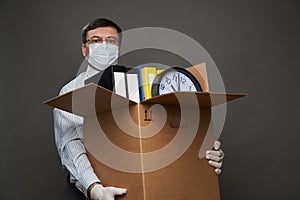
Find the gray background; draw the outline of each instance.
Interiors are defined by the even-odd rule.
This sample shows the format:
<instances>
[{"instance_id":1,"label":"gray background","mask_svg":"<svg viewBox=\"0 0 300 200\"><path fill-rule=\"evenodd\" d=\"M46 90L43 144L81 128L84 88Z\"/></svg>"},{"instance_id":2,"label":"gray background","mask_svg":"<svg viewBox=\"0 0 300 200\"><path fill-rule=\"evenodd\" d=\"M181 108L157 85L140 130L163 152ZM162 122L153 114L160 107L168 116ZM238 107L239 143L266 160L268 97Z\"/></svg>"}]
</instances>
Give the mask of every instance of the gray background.
<instances>
[{"instance_id":1,"label":"gray background","mask_svg":"<svg viewBox=\"0 0 300 200\"><path fill-rule=\"evenodd\" d=\"M222 200L278 199L293 200L300 199L300 179L299 168L300 162L298 149L300 138L298 129L300 116L298 105L299 101L299 86L300 6L300 1L219 1L215 0L205 1L188 0L184 1L96 1L16 1L0 0L1 38L1 108L1 141L0 150L1 154L0 169L0 199L63 199L65 180L65 174L60 167L60 163L54 142L51 108L42 104L43 101L56 96L62 86L74 77L83 59L80 50L80 32L83 25L97 17L107 17L117 22L125 30L138 27L155 26L168 28L183 32L199 42L209 53L219 68L228 92L246 92L249 96L229 104L225 126L221 138L223 148L226 154L223 170L220 180Z\"/></svg>"}]
</instances>

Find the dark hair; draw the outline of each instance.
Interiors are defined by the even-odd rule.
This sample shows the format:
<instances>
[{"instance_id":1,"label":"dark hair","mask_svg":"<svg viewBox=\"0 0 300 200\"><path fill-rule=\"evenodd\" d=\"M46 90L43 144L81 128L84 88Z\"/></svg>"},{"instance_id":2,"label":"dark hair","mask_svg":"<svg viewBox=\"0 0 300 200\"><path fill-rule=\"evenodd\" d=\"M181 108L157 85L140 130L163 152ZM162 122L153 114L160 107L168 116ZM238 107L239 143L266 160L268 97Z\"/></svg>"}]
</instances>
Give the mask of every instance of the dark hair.
<instances>
[{"instance_id":1,"label":"dark hair","mask_svg":"<svg viewBox=\"0 0 300 200\"><path fill-rule=\"evenodd\" d=\"M116 29L119 35L119 36L121 40L121 34L122 30L121 29L117 24L110 20L105 18L98 18L90 22L83 28L81 33L82 37L82 43L85 44L86 42L86 36L88 31L93 30L100 27L112 27Z\"/></svg>"}]
</instances>

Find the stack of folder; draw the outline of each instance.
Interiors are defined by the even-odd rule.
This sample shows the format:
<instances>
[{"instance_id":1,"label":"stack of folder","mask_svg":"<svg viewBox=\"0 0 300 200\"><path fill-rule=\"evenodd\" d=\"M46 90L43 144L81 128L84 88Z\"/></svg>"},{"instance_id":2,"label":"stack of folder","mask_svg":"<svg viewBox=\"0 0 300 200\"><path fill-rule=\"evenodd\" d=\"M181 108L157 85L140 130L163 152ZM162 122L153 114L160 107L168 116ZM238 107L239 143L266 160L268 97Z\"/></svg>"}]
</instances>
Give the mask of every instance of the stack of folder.
<instances>
[{"instance_id":1,"label":"stack of folder","mask_svg":"<svg viewBox=\"0 0 300 200\"><path fill-rule=\"evenodd\" d=\"M135 102L139 102L151 98L151 89L153 81L157 75L164 70L158 69L154 66L152 67L144 66L139 66L135 68L128 68L124 66L117 65L113 65L106 69L107 70L102 71L89 79L85 81L85 85L92 82L97 84L109 90L110 90L119 95L129 99Z\"/></svg>"}]
</instances>

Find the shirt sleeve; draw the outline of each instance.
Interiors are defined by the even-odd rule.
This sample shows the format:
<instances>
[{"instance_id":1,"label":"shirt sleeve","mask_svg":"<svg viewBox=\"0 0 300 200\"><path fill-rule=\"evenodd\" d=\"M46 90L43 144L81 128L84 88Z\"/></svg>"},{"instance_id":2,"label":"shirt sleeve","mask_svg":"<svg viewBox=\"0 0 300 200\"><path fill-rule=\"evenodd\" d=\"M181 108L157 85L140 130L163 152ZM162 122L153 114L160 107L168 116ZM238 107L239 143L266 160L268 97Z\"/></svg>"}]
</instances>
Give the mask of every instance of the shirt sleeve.
<instances>
[{"instance_id":1,"label":"shirt sleeve","mask_svg":"<svg viewBox=\"0 0 300 200\"><path fill-rule=\"evenodd\" d=\"M79 116L60 110L55 108L53 111L54 124L55 140L58 151L63 167L67 169L70 174L70 181L75 184L77 188L81 191L87 196L87 192L88 188L92 183L96 182L100 182L93 169L87 157L85 148L83 142L83 118Z\"/></svg>"}]
</instances>

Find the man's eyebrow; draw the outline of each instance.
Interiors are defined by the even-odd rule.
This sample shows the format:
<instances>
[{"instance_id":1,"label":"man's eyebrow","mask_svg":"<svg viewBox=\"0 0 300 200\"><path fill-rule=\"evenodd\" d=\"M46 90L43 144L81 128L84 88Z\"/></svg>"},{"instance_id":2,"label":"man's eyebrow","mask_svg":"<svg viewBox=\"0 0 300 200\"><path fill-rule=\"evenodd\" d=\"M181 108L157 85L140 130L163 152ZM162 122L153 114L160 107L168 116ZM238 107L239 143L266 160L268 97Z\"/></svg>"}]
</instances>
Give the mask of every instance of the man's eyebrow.
<instances>
[{"instance_id":1,"label":"man's eyebrow","mask_svg":"<svg viewBox=\"0 0 300 200\"><path fill-rule=\"evenodd\" d=\"M110 36L107 37L110 37L118 38L118 35L114 35Z\"/></svg>"},{"instance_id":2,"label":"man's eyebrow","mask_svg":"<svg viewBox=\"0 0 300 200\"><path fill-rule=\"evenodd\" d=\"M112 35L107 37L108 38L118 38L117 34L116 36ZM92 36L89 38L103 38L100 36Z\"/></svg>"},{"instance_id":3,"label":"man's eyebrow","mask_svg":"<svg viewBox=\"0 0 300 200\"><path fill-rule=\"evenodd\" d=\"M102 38L99 36L91 36L93 37L89 37L92 38Z\"/></svg>"}]
</instances>

